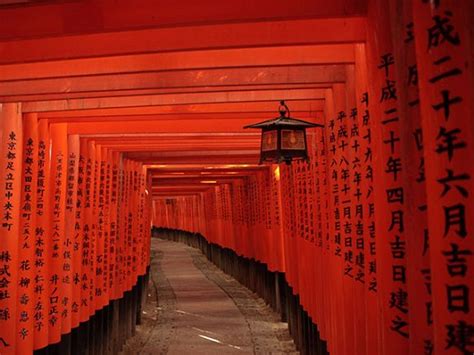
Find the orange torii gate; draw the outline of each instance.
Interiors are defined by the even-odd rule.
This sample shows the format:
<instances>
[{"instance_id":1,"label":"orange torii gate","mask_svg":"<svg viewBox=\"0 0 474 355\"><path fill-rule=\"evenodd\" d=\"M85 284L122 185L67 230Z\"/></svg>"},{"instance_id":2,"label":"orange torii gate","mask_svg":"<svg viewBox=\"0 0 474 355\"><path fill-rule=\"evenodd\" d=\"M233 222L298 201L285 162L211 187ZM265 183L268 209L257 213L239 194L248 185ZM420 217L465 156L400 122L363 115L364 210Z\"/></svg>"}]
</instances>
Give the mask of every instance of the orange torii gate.
<instances>
[{"instance_id":1,"label":"orange torii gate","mask_svg":"<svg viewBox=\"0 0 474 355\"><path fill-rule=\"evenodd\" d=\"M173 5L146 0L130 3L102 0L91 2L46 3L0 6L0 208L0 353L27 353L53 345L66 347L74 330L97 326L100 312L118 300L126 300L147 273L151 225L201 234L213 247L231 249L239 258L261 262L270 273L282 274L302 311L332 354L461 354L474 352L472 204L472 61L474 4L468 0L333 0L330 5L320 0L304 0L296 4L269 1L228 3L206 0L198 6L186 0L187 12ZM258 166L260 135L243 131L242 126L275 116L275 101L286 98L295 117L326 125L323 129L308 133L310 161L283 165ZM120 302L117 319L133 318ZM300 331L308 325L300 319L289 322Z\"/></svg>"}]
</instances>

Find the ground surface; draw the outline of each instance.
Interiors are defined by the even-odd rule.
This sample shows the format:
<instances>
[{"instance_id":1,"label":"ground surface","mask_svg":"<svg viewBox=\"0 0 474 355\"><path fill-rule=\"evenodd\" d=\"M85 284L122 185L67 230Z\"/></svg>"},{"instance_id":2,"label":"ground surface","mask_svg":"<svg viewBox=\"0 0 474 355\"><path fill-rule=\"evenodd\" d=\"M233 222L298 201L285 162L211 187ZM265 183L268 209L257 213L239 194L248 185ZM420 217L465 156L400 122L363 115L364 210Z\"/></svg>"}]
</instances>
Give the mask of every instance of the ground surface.
<instances>
[{"instance_id":1,"label":"ground surface","mask_svg":"<svg viewBox=\"0 0 474 355\"><path fill-rule=\"evenodd\" d=\"M152 251L151 274L147 302L142 314L142 324L137 327L136 335L127 341L122 354L229 354L235 353L246 354L278 354L297 353L288 332L286 324L279 321L278 316L258 297L231 277L225 274L212 264L197 250L178 243L152 239Z\"/></svg>"}]
</instances>

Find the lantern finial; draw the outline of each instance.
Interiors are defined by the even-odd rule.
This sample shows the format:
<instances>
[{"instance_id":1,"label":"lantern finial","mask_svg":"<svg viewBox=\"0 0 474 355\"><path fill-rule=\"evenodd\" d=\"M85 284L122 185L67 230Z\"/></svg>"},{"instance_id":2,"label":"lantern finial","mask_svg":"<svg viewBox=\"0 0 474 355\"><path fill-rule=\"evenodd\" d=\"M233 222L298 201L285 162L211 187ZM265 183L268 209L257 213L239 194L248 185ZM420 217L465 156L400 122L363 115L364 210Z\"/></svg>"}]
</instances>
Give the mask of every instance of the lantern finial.
<instances>
[{"instance_id":1,"label":"lantern finial","mask_svg":"<svg viewBox=\"0 0 474 355\"><path fill-rule=\"evenodd\" d=\"M290 117L290 113L289 109L284 100L281 100L280 103L279 111L281 116L281 118ZM288 117L287 115L288 113Z\"/></svg>"}]
</instances>

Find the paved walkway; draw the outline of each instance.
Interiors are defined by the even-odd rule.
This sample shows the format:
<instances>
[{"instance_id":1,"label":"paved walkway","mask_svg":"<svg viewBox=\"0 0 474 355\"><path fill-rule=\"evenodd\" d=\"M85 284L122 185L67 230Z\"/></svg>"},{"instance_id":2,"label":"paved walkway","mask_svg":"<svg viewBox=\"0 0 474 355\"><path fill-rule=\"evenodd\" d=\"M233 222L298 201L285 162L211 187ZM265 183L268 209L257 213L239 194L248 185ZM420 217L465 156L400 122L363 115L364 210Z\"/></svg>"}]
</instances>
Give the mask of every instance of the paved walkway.
<instances>
[{"instance_id":1,"label":"paved walkway","mask_svg":"<svg viewBox=\"0 0 474 355\"><path fill-rule=\"evenodd\" d=\"M122 354L271 354L296 353L285 324L280 322L277 316L261 299L210 263L199 251L179 243L153 239L150 287L147 303L142 315L143 324L138 326L136 335L127 342Z\"/></svg>"}]
</instances>

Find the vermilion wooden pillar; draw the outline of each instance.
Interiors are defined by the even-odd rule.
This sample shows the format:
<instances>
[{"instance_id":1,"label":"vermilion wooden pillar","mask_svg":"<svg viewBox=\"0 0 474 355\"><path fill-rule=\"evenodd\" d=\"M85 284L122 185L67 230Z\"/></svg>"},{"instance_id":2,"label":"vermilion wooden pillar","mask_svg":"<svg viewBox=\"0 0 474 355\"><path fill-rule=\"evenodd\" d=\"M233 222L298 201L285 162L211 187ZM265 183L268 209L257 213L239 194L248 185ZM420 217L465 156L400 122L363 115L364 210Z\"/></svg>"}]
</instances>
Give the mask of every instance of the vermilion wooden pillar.
<instances>
[{"instance_id":1,"label":"vermilion wooden pillar","mask_svg":"<svg viewBox=\"0 0 474 355\"><path fill-rule=\"evenodd\" d=\"M20 237L20 217L23 137L22 126L21 105L14 103L0 105L1 144L0 149L0 184L2 193L0 199L2 211L0 225L0 327L2 331L0 335L0 352L7 354L16 354L17 316L18 277L19 257L18 249Z\"/></svg>"},{"instance_id":2,"label":"vermilion wooden pillar","mask_svg":"<svg viewBox=\"0 0 474 355\"><path fill-rule=\"evenodd\" d=\"M88 210L90 203L90 166L88 148L88 143L86 139L80 139L80 152L78 170L78 184L76 209L76 218L75 220L79 235L81 254L80 285L79 321L83 322L87 320L89 316L88 306L89 302L89 269L90 231L88 219Z\"/></svg>"},{"instance_id":3,"label":"vermilion wooden pillar","mask_svg":"<svg viewBox=\"0 0 474 355\"><path fill-rule=\"evenodd\" d=\"M364 301L365 321L365 340L366 344L365 349L367 354L371 354L378 349L382 340L381 333L381 320L379 316L380 300L379 293L377 287L376 246L375 220L373 158L374 154L373 141L372 135L374 131L372 123L374 119L370 114L368 103L368 85L367 70L366 49L365 45L361 44L356 46L355 51L356 64L355 65L355 87L357 103L357 113L358 117L360 153L359 158L361 162L360 177L361 181L358 190L361 194L360 198L360 202L363 206L363 217L361 222L363 230L364 256L364 269L365 291Z\"/></svg>"},{"instance_id":4,"label":"vermilion wooden pillar","mask_svg":"<svg viewBox=\"0 0 474 355\"><path fill-rule=\"evenodd\" d=\"M115 287L117 280L116 275L117 241L118 230L117 228L118 188L119 188L118 181L118 153L109 151L108 156L108 164L110 168L109 172L110 176L109 185L110 203L109 214L110 228L109 233L109 266L108 270L109 272L108 281L109 279L108 290L109 296L111 300L115 299Z\"/></svg>"},{"instance_id":5,"label":"vermilion wooden pillar","mask_svg":"<svg viewBox=\"0 0 474 355\"><path fill-rule=\"evenodd\" d=\"M431 280L431 273L429 251L429 236L427 224L427 204L426 197L424 148L422 133L419 99L417 64L415 53L415 41L412 8L413 1L406 1L402 2L393 0L390 4L390 13L397 11L400 15L390 17L393 47L393 55L396 62L393 67L398 78L396 85L399 116L404 118L400 130L400 141L401 153L404 158L404 164L406 184L409 188L404 195L405 213L403 217L404 229L408 232L406 240L409 326L409 352L414 353L429 353L433 348ZM393 304L402 300L398 297L393 296Z\"/></svg>"},{"instance_id":6,"label":"vermilion wooden pillar","mask_svg":"<svg viewBox=\"0 0 474 355\"><path fill-rule=\"evenodd\" d=\"M42 348L48 345L49 321L49 273L51 260L48 255L52 244L49 237L51 228L50 221L50 200L51 187L49 183L51 174L50 169L51 161L49 152L51 148L49 129L49 124L47 120L41 119L38 125L39 132L38 153L38 167L37 190L35 244L35 258L36 274L34 282L35 292L34 321L34 349Z\"/></svg>"},{"instance_id":7,"label":"vermilion wooden pillar","mask_svg":"<svg viewBox=\"0 0 474 355\"><path fill-rule=\"evenodd\" d=\"M104 191L105 174L103 156L103 149L98 145L96 145L95 176L95 203L94 214L96 226L95 264L95 289L94 294L95 310L99 310L102 306L104 301L104 291L103 287L104 279L104 262L105 254L104 256L105 222L105 200Z\"/></svg>"},{"instance_id":8,"label":"vermilion wooden pillar","mask_svg":"<svg viewBox=\"0 0 474 355\"><path fill-rule=\"evenodd\" d=\"M64 332L79 325L80 315L79 310L81 299L81 289L82 251L81 222L77 220L82 214L82 206L78 206L78 200L80 197L82 202L82 196L78 197L79 185L79 181L80 139L78 135L69 135L68 140L68 155L67 178L66 201L66 226L64 250L64 266L70 279L70 284L65 287L65 295L68 299L66 310L69 314L65 317L63 331ZM84 179L82 174L81 179Z\"/></svg>"},{"instance_id":9,"label":"vermilion wooden pillar","mask_svg":"<svg viewBox=\"0 0 474 355\"><path fill-rule=\"evenodd\" d=\"M67 135L67 124L53 124L50 126L51 148L51 169L50 180L51 192L49 197L50 205L49 217L50 221L50 230L49 237L51 242L49 251L50 265L48 284L49 286L49 342L53 344L60 341L62 332L62 322L64 315L64 290L72 282L67 277L67 273L64 269L64 249L66 225L65 220L66 193L67 163L68 146Z\"/></svg>"},{"instance_id":10,"label":"vermilion wooden pillar","mask_svg":"<svg viewBox=\"0 0 474 355\"><path fill-rule=\"evenodd\" d=\"M432 315L434 334L434 354L466 354L474 352L474 253L473 230L474 226L473 181L474 170L473 155L474 124L472 119L474 111L474 58L474 39L472 28L474 17L474 2L467 0L445 0L432 2L413 1L413 17L420 96L428 208L429 244L431 261Z\"/></svg>"},{"instance_id":11,"label":"vermilion wooden pillar","mask_svg":"<svg viewBox=\"0 0 474 355\"><path fill-rule=\"evenodd\" d=\"M26 354L32 352L34 347L34 308L36 299L35 294L35 278L37 274L35 259L35 248L37 247L35 238L36 224L36 204L38 172L38 120L36 114L25 114L23 118L23 148L20 155L23 162L22 174L20 226L20 235L18 247L18 252L19 264L18 273L17 318L17 352Z\"/></svg>"},{"instance_id":12,"label":"vermilion wooden pillar","mask_svg":"<svg viewBox=\"0 0 474 355\"><path fill-rule=\"evenodd\" d=\"M342 354L343 338L343 328L341 324L342 318L340 318L338 312L341 307L336 296L339 292L341 295L342 267L341 257L336 258L336 246L335 242L336 228L334 219L336 211L336 206L338 190L333 187L337 182L337 175L334 177L333 173L336 169L334 164L335 158L336 144L334 136L337 134L336 123L335 119L336 115L334 103L334 94L332 89L327 89L325 97L325 129L324 134L326 157L326 171L325 171L327 182L327 230L328 234L326 251L328 270L327 276L328 298L326 318L327 329L328 349L329 353ZM336 337L339 337L339 342L335 341Z\"/></svg>"},{"instance_id":13,"label":"vermilion wooden pillar","mask_svg":"<svg viewBox=\"0 0 474 355\"><path fill-rule=\"evenodd\" d=\"M406 100L397 89L399 85L404 86L405 78L399 77L399 72L396 68L400 65L399 58L395 56L390 23L392 15L385 1L373 1L369 5L368 21L369 35L367 43L368 54L369 94L369 107L373 130L372 134L374 154L374 180L375 200L377 289L380 294L382 339L380 351L386 354L398 354L408 352L410 320L408 312L409 293L407 279L408 274L407 253L407 240L409 233L404 222L408 213L405 199L415 187L407 178L407 160L410 158L404 155L404 146L408 143L402 133L407 117L405 110Z\"/></svg>"}]
</instances>

